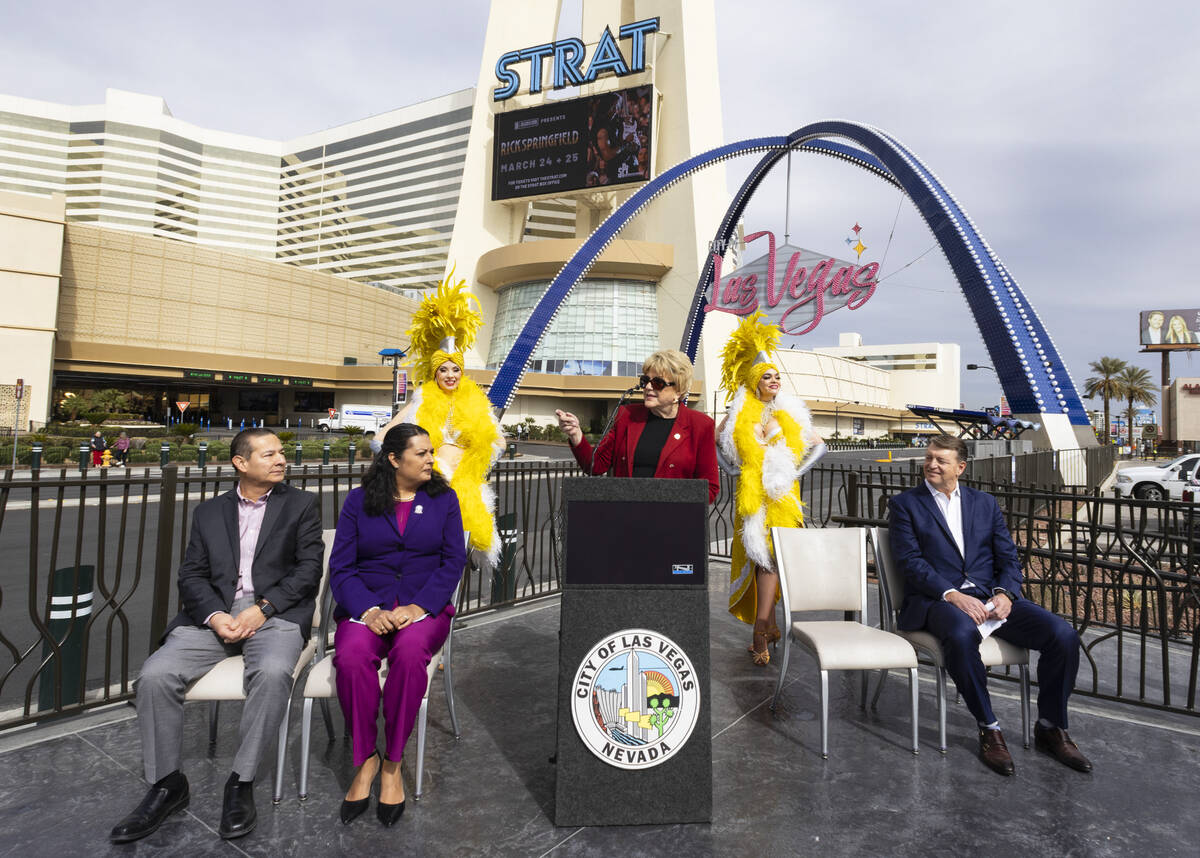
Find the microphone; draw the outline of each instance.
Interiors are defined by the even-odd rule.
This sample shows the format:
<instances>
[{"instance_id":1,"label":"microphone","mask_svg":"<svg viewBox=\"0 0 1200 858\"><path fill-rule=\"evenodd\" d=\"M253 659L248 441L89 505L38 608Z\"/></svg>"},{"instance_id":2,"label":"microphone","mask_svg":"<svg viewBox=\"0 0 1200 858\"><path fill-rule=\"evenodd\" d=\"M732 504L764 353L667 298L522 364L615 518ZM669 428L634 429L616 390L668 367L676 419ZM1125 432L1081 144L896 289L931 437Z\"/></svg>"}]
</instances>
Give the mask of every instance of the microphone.
<instances>
[{"instance_id":1,"label":"microphone","mask_svg":"<svg viewBox=\"0 0 1200 858\"><path fill-rule=\"evenodd\" d=\"M596 456L600 447L611 429L616 416L628 397L642 389L640 385L625 390L622 394L618 402L616 407L610 416L593 451L588 474L590 476L594 476L594 468ZM610 459L610 465L605 474L606 477L616 461Z\"/></svg>"}]
</instances>

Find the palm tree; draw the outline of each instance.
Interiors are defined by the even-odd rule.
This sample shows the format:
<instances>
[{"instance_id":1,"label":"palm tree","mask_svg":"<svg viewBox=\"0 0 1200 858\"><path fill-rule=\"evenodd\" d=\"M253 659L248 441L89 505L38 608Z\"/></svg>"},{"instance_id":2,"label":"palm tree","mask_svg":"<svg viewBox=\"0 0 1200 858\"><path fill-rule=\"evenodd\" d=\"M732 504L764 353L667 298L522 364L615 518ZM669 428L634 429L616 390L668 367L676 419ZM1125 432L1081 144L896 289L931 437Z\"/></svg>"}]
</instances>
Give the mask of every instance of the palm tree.
<instances>
[{"instance_id":1,"label":"palm tree","mask_svg":"<svg viewBox=\"0 0 1200 858\"><path fill-rule=\"evenodd\" d=\"M1104 405L1104 425L1101 434L1104 444L1111 444L1111 432L1110 399L1121 395L1117 377L1127 366L1123 360L1110 357L1104 357L1090 363L1090 368L1096 375L1085 380L1085 395L1089 398L1102 397Z\"/></svg>"},{"instance_id":2,"label":"palm tree","mask_svg":"<svg viewBox=\"0 0 1200 858\"><path fill-rule=\"evenodd\" d=\"M1157 391L1149 371L1140 367L1126 366L1116 378L1121 397L1127 402L1127 423L1130 448L1134 453L1134 418L1135 404L1154 406L1157 401Z\"/></svg>"}]
</instances>

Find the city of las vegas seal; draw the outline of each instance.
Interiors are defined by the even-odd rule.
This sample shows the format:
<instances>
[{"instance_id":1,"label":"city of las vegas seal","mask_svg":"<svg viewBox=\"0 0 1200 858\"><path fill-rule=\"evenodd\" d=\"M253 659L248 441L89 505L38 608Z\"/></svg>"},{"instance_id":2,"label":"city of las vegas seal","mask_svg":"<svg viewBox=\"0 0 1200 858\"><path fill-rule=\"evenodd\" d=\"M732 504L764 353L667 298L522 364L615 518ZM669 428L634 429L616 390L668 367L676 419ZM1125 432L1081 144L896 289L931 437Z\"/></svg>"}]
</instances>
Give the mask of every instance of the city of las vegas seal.
<instances>
[{"instance_id":1,"label":"city of las vegas seal","mask_svg":"<svg viewBox=\"0 0 1200 858\"><path fill-rule=\"evenodd\" d=\"M608 635L593 646L584 657L576 673L572 687L572 716L578 735L591 752L611 765L627 769L644 769L664 763L688 741L698 718L700 703L699 681L692 661L678 644L656 631L647 629L625 629Z\"/></svg>"}]
</instances>

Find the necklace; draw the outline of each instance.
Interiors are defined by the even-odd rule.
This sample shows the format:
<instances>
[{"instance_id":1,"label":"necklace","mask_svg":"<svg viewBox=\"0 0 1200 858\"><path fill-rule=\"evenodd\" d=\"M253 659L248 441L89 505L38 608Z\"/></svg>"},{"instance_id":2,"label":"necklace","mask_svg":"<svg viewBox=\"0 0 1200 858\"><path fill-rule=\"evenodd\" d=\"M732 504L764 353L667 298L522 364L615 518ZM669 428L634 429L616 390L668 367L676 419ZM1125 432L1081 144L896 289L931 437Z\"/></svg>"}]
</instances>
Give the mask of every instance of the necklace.
<instances>
[{"instance_id":1,"label":"necklace","mask_svg":"<svg viewBox=\"0 0 1200 858\"><path fill-rule=\"evenodd\" d=\"M404 492L393 492L393 501L402 503L411 501L415 499L416 494L415 490L406 496Z\"/></svg>"}]
</instances>

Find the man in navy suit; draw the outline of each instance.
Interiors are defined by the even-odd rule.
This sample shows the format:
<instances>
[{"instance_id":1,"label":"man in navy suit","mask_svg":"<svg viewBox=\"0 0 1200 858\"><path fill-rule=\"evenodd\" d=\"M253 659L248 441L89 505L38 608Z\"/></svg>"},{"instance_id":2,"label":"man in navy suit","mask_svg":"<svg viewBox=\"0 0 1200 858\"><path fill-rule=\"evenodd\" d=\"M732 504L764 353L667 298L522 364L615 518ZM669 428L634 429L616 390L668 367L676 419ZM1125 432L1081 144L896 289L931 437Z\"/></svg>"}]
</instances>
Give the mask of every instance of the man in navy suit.
<instances>
[{"instance_id":1,"label":"man in navy suit","mask_svg":"<svg viewBox=\"0 0 1200 858\"><path fill-rule=\"evenodd\" d=\"M991 705L979 649L982 638L978 625L989 619L1005 620L993 633L998 638L1038 652L1038 720L1035 729L1036 747L1072 768L1089 773L1091 764L1067 734L1067 702L1074 685L1079 659L1079 637L1072 627L1062 618L1021 597L1022 574L1017 552L998 504L991 495L958 484L966 465L967 449L962 439L940 434L930 440L925 454L923 483L891 499L889 511L889 535L893 556L906 579L906 593L897 623L902 630L927 630L940 640L947 670L979 726L980 756L989 767L1003 775L1012 775L1015 769Z\"/></svg>"}]
</instances>

